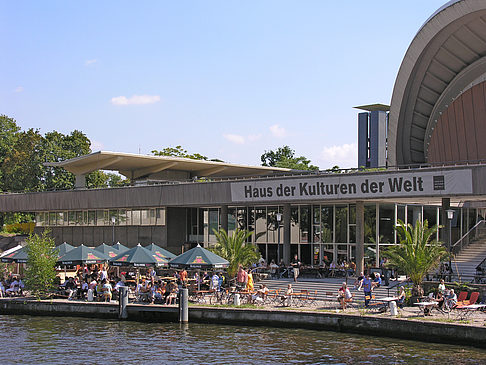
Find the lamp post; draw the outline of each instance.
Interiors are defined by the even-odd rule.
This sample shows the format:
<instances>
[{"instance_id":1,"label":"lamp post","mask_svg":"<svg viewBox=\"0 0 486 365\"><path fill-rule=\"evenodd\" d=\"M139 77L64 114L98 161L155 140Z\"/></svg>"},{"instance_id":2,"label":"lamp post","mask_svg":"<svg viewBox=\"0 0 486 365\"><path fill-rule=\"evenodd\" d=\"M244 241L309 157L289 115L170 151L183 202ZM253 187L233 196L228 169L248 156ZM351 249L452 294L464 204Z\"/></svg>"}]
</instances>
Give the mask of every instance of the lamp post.
<instances>
[{"instance_id":1,"label":"lamp post","mask_svg":"<svg viewBox=\"0 0 486 365\"><path fill-rule=\"evenodd\" d=\"M450 209L446 211L447 213L448 222L449 240L448 238L449 244L449 281L453 280L452 279L452 268L451 264L452 246L452 236L451 232L452 228L452 220L454 217L454 210Z\"/></svg>"},{"instance_id":2,"label":"lamp post","mask_svg":"<svg viewBox=\"0 0 486 365\"><path fill-rule=\"evenodd\" d=\"M281 213L277 213L276 215L277 225L278 245L277 250L277 265L280 265L280 223L282 218L282 214Z\"/></svg>"},{"instance_id":3,"label":"lamp post","mask_svg":"<svg viewBox=\"0 0 486 365\"><path fill-rule=\"evenodd\" d=\"M115 243L115 227L116 219L113 215L111 218L112 226L112 245L116 244Z\"/></svg>"}]
</instances>

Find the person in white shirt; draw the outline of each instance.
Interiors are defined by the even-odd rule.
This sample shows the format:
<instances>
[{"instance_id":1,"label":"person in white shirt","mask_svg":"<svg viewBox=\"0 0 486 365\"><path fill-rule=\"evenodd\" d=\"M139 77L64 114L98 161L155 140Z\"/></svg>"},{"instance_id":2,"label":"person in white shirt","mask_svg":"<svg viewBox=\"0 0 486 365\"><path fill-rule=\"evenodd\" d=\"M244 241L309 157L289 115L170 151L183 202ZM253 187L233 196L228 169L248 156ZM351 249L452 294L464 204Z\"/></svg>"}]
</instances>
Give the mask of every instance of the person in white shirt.
<instances>
[{"instance_id":1,"label":"person in white shirt","mask_svg":"<svg viewBox=\"0 0 486 365\"><path fill-rule=\"evenodd\" d=\"M341 305L342 310L345 310L347 303L350 303L352 300L352 295L350 291L345 282L343 282L341 287L338 292L338 300Z\"/></svg>"},{"instance_id":2,"label":"person in white shirt","mask_svg":"<svg viewBox=\"0 0 486 365\"><path fill-rule=\"evenodd\" d=\"M19 282L16 277L12 283L11 283L9 288L5 291L8 296L11 296L15 294L13 293L18 293L19 289Z\"/></svg>"},{"instance_id":3,"label":"person in white shirt","mask_svg":"<svg viewBox=\"0 0 486 365\"><path fill-rule=\"evenodd\" d=\"M5 293L5 288L2 281L0 281L0 297L4 297Z\"/></svg>"},{"instance_id":4,"label":"person in white shirt","mask_svg":"<svg viewBox=\"0 0 486 365\"><path fill-rule=\"evenodd\" d=\"M214 273L211 279L211 289L215 291L219 291L219 275L218 277L217 273Z\"/></svg>"}]
</instances>

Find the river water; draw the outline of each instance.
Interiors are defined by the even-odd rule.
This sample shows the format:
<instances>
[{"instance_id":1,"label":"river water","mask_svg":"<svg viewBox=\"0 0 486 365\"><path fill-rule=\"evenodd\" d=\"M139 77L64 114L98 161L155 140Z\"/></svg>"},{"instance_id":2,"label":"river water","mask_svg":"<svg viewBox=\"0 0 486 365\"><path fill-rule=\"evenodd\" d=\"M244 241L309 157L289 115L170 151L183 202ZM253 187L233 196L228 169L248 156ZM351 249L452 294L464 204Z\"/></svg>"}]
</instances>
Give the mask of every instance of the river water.
<instances>
[{"instance_id":1,"label":"river water","mask_svg":"<svg viewBox=\"0 0 486 365\"><path fill-rule=\"evenodd\" d=\"M0 316L0 364L137 364L280 364L459 364L486 364L486 350L455 346L414 342L322 331L193 324L183 326L172 323L146 323L64 317Z\"/></svg>"}]
</instances>

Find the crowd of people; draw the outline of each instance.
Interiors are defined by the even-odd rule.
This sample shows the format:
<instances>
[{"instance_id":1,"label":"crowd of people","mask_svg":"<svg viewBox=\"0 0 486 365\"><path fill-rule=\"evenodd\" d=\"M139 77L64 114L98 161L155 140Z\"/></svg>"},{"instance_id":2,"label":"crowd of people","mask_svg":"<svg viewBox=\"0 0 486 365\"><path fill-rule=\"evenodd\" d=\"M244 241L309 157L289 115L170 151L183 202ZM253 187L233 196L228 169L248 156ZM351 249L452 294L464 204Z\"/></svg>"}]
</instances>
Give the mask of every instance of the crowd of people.
<instances>
[{"instance_id":1,"label":"crowd of people","mask_svg":"<svg viewBox=\"0 0 486 365\"><path fill-rule=\"evenodd\" d=\"M10 297L22 294L23 290L25 286L20 275L15 275L10 272L5 271L0 279L0 297Z\"/></svg>"}]
</instances>

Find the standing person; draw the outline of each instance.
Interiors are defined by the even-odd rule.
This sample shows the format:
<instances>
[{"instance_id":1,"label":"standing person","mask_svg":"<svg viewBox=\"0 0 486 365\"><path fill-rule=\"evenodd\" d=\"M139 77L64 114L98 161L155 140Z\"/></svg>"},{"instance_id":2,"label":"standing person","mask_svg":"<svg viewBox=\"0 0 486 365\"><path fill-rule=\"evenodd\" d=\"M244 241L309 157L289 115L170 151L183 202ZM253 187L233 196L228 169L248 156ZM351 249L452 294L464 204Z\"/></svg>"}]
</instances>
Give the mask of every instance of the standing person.
<instances>
[{"instance_id":1,"label":"standing person","mask_svg":"<svg viewBox=\"0 0 486 365\"><path fill-rule=\"evenodd\" d=\"M179 274L179 276L181 283L184 289L187 285L187 280L188 274L186 270L184 268Z\"/></svg>"},{"instance_id":2,"label":"standing person","mask_svg":"<svg viewBox=\"0 0 486 365\"><path fill-rule=\"evenodd\" d=\"M253 291L254 289L254 285L253 276L251 270L252 269L248 269L247 278L247 282L246 289L249 291Z\"/></svg>"},{"instance_id":3,"label":"standing person","mask_svg":"<svg viewBox=\"0 0 486 365\"><path fill-rule=\"evenodd\" d=\"M240 288L241 289L245 288L248 280L248 276L246 272L243 268L242 265L240 265L238 270L237 277L237 283Z\"/></svg>"},{"instance_id":4,"label":"standing person","mask_svg":"<svg viewBox=\"0 0 486 365\"><path fill-rule=\"evenodd\" d=\"M442 294L443 295L445 294L446 288L445 283L443 278L442 280L441 278L440 283L438 287L438 292Z\"/></svg>"},{"instance_id":5,"label":"standing person","mask_svg":"<svg viewBox=\"0 0 486 365\"><path fill-rule=\"evenodd\" d=\"M219 291L219 277L215 271L213 275L211 278L211 290L214 291Z\"/></svg>"},{"instance_id":6,"label":"standing person","mask_svg":"<svg viewBox=\"0 0 486 365\"><path fill-rule=\"evenodd\" d=\"M372 291L373 285L372 287L372 282L368 273L363 279L360 284L360 286L358 289L359 291L362 287L365 297L365 307L368 307L371 300Z\"/></svg>"},{"instance_id":7,"label":"standing person","mask_svg":"<svg viewBox=\"0 0 486 365\"><path fill-rule=\"evenodd\" d=\"M295 254L294 259L291 263L291 265L293 268L294 282L297 282L297 279L300 273L300 269L301 263L298 258L298 256L299 255Z\"/></svg>"}]
</instances>

